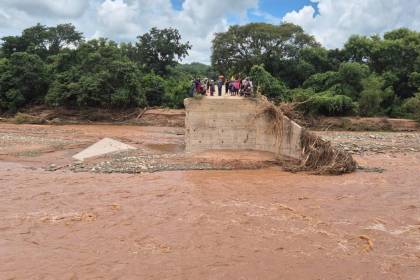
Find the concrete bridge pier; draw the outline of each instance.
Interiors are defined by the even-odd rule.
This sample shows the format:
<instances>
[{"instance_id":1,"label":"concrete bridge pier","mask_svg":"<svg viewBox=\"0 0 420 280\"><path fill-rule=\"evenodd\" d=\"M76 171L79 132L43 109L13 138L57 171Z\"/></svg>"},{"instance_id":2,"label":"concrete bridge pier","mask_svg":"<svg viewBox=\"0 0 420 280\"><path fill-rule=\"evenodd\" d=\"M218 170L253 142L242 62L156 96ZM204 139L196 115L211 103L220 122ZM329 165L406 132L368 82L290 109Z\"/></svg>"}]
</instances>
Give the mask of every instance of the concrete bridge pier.
<instances>
[{"instance_id":1,"label":"concrete bridge pier","mask_svg":"<svg viewBox=\"0 0 420 280\"><path fill-rule=\"evenodd\" d=\"M301 160L302 156L301 136L303 129L296 123L285 116L282 117L275 130L274 121L261 112L261 100L239 97L203 97L201 98L189 98L184 101L186 112L186 132L185 139L187 152L197 152L211 150L252 150L265 151L274 153L277 158L284 158L297 160Z\"/></svg>"}]
</instances>

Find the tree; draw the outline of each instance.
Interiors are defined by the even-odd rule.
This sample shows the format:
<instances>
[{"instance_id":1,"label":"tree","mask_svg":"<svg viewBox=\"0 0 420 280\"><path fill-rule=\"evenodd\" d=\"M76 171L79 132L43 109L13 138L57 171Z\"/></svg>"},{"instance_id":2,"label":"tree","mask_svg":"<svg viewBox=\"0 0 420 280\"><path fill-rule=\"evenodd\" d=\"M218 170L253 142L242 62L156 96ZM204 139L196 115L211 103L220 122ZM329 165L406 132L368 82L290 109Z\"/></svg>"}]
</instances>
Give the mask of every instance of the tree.
<instances>
[{"instance_id":1,"label":"tree","mask_svg":"<svg viewBox=\"0 0 420 280\"><path fill-rule=\"evenodd\" d=\"M321 94L317 95L312 99L310 101L312 109L316 114L320 114L330 116L334 116L347 115L353 113L355 108L355 104L350 97L343 95L337 95L332 92L328 91Z\"/></svg>"},{"instance_id":2,"label":"tree","mask_svg":"<svg viewBox=\"0 0 420 280\"><path fill-rule=\"evenodd\" d=\"M0 60L0 111L6 112L4 111L14 112L24 105L31 103L42 102L42 98L46 91L48 86L48 82L45 64L43 62L37 55L30 54L23 52L19 52L11 55L9 59L4 59Z\"/></svg>"},{"instance_id":3,"label":"tree","mask_svg":"<svg viewBox=\"0 0 420 280\"><path fill-rule=\"evenodd\" d=\"M257 91L259 90L262 94L266 96L270 99L278 101L283 100L283 101L287 100L287 93L288 91L286 86L279 80L274 77L261 66L257 65L251 68L250 75L251 79L254 84L254 90Z\"/></svg>"},{"instance_id":4,"label":"tree","mask_svg":"<svg viewBox=\"0 0 420 280\"><path fill-rule=\"evenodd\" d=\"M216 33L212 43L212 65L219 71L228 75L243 73L248 74L254 65L264 65L265 69L271 74L278 73L282 70L287 69L287 62L297 59L300 50L306 47L318 47L319 45L312 36L305 33L301 27L290 23L284 23L280 25L274 25L263 23L252 23L242 26L235 25L230 27L227 32L220 33Z\"/></svg>"},{"instance_id":5,"label":"tree","mask_svg":"<svg viewBox=\"0 0 420 280\"><path fill-rule=\"evenodd\" d=\"M312 88L316 92L322 92L328 90L334 91L337 94L345 95L350 97L356 100L363 88L362 80L368 76L370 72L368 66L359 63L353 62L346 62L341 64L337 72L331 71L317 73L309 77L303 84L303 88Z\"/></svg>"},{"instance_id":6,"label":"tree","mask_svg":"<svg viewBox=\"0 0 420 280\"><path fill-rule=\"evenodd\" d=\"M363 89L362 80L367 77L370 73L368 66L359 63L353 62L347 62L341 64L338 71L339 84L337 84L336 91L339 94L345 95L351 97L354 101L358 98L360 93Z\"/></svg>"},{"instance_id":7,"label":"tree","mask_svg":"<svg viewBox=\"0 0 420 280\"><path fill-rule=\"evenodd\" d=\"M181 41L181 36L178 30L172 28L162 29L153 28L147 33L138 37L138 41L136 44L138 51L138 62L148 71L153 71L157 74L162 75L166 75L168 72L168 66L175 66L177 61L175 60L180 60L184 58L188 55L188 51L192 48L189 42L183 43Z\"/></svg>"},{"instance_id":8,"label":"tree","mask_svg":"<svg viewBox=\"0 0 420 280\"><path fill-rule=\"evenodd\" d=\"M332 66L328 56L329 52L324 48L320 47L306 47L308 48L304 48L299 51L299 60L304 61L312 65L314 69L314 71L318 73L328 71L332 69Z\"/></svg>"},{"instance_id":9,"label":"tree","mask_svg":"<svg viewBox=\"0 0 420 280\"><path fill-rule=\"evenodd\" d=\"M0 39L2 40L1 49L2 57L10 57L13 53L18 52L23 52L27 50L27 43L19 36L7 36Z\"/></svg>"},{"instance_id":10,"label":"tree","mask_svg":"<svg viewBox=\"0 0 420 280\"><path fill-rule=\"evenodd\" d=\"M389 31L382 36L351 36L342 49L327 50L318 44L313 37L305 33L301 27L288 23L277 25L254 23L242 26L231 26L227 32L217 33L213 41L212 66L199 63L183 64L179 63L188 53L192 45L183 42L177 29L153 29L139 37L137 43L117 43L104 38L85 42L80 32L71 24L62 24L52 27L39 24L23 30L19 36L7 36L2 39L0 50L0 111L15 111L26 105L44 103L55 106L118 108L141 106L162 106L181 107L191 88L191 80L196 77L208 77L214 79L221 73L227 76L233 75L242 78L251 74L255 87L273 101L305 100L304 111L319 114L340 115L358 112L363 115L413 116L418 104L417 94L420 90L420 32L403 28Z\"/></svg>"},{"instance_id":11,"label":"tree","mask_svg":"<svg viewBox=\"0 0 420 280\"><path fill-rule=\"evenodd\" d=\"M402 106L402 109L408 118L409 117L416 119L418 121L420 121L420 92L418 93L416 93L414 97L409 98L405 100Z\"/></svg>"},{"instance_id":12,"label":"tree","mask_svg":"<svg viewBox=\"0 0 420 280\"><path fill-rule=\"evenodd\" d=\"M412 72L409 76L409 85L414 88L416 88L419 92L420 90L420 73L418 72Z\"/></svg>"},{"instance_id":13,"label":"tree","mask_svg":"<svg viewBox=\"0 0 420 280\"><path fill-rule=\"evenodd\" d=\"M120 43L119 47L122 52L124 56L128 57L131 61L136 62L140 61L139 60L138 50L136 46L130 42L128 43L123 43L125 42L121 43Z\"/></svg>"},{"instance_id":14,"label":"tree","mask_svg":"<svg viewBox=\"0 0 420 280\"><path fill-rule=\"evenodd\" d=\"M331 49L327 51L328 53L327 55L329 64L331 68L331 71L338 71L338 69L341 63L349 61L348 60L348 58L347 58L344 50L340 49Z\"/></svg>"},{"instance_id":15,"label":"tree","mask_svg":"<svg viewBox=\"0 0 420 280\"><path fill-rule=\"evenodd\" d=\"M182 80L172 78L165 81L165 93L163 105L166 106L173 108L183 108L184 106L184 99L190 96L191 86L192 86L190 80L186 79L180 79Z\"/></svg>"},{"instance_id":16,"label":"tree","mask_svg":"<svg viewBox=\"0 0 420 280\"><path fill-rule=\"evenodd\" d=\"M394 94L391 87L384 88L385 82L383 78L374 74L372 74L367 78L362 81L363 89L360 95L359 104L359 111L361 115L366 116L372 116L385 113L382 107L382 103L388 98L393 98Z\"/></svg>"},{"instance_id":17,"label":"tree","mask_svg":"<svg viewBox=\"0 0 420 280\"><path fill-rule=\"evenodd\" d=\"M296 58L282 62L282 66L277 69L273 75L282 80L286 83L288 87L295 88L300 86L312 75L316 73L321 73L333 69L332 65L328 62L328 51L321 47L306 47L301 49L300 49L296 57Z\"/></svg>"},{"instance_id":18,"label":"tree","mask_svg":"<svg viewBox=\"0 0 420 280\"><path fill-rule=\"evenodd\" d=\"M367 64L371 62L372 57L372 53L375 46L375 39L378 40L378 37L372 37L370 38L365 36L353 35L349 39L344 46L344 53L348 60L352 62L365 63Z\"/></svg>"},{"instance_id":19,"label":"tree","mask_svg":"<svg viewBox=\"0 0 420 280\"><path fill-rule=\"evenodd\" d=\"M147 103L147 105L152 106L158 106L162 105L164 99L165 91L165 82L163 78L153 73L148 73L150 74L145 75L142 80L142 90L146 97Z\"/></svg>"},{"instance_id":20,"label":"tree","mask_svg":"<svg viewBox=\"0 0 420 280\"><path fill-rule=\"evenodd\" d=\"M386 72L392 72L397 79L393 86L395 93L400 97L404 99L413 96L417 89L410 84L409 77L410 73L416 71L416 66L420 59L420 33L403 28L385 33L383 40L378 41L372 53L372 61L371 66L372 70L379 74Z\"/></svg>"},{"instance_id":21,"label":"tree","mask_svg":"<svg viewBox=\"0 0 420 280\"><path fill-rule=\"evenodd\" d=\"M310 88L314 90L316 92L322 92L327 90L333 86L340 82L340 78L338 72L330 71L322 73L317 73L311 76L304 82L303 87L303 88L307 89Z\"/></svg>"},{"instance_id":22,"label":"tree","mask_svg":"<svg viewBox=\"0 0 420 280\"><path fill-rule=\"evenodd\" d=\"M53 55L58 54L63 48L76 47L83 41L83 37L82 33L77 31L74 25L70 24L60 24L55 27L48 28L48 54Z\"/></svg>"},{"instance_id":23,"label":"tree","mask_svg":"<svg viewBox=\"0 0 420 280\"><path fill-rule=\"evenodd\" d=\"M129 60L115 42L102 39L97 40L92 40L82 44L77 50L73 51L62 52L53 58L51 74L55 78L45 98L46 103L53 106L88 107L117 108L123 108L139 106L144 106L147 102L141 87L141 73L136 63Z\"/></svg>"},{"instance_id":24,"label":"tree","mask_svg":"<svg viewBox=\"0 0 420 280\"><path fill-rule=\"evenodd\" d=\"M332 91L327 90L320 93L315 93L312 88L304 89L299 88L291 91L292 98L293 102L297 102L297 108L305 114L308 115L324 115L333 116L346 115L354 113L356 108L356 104L354 103L350 97L342 95L337 95Z\"/></svg>"},{"instance_id":25,"label":"tree","mask_svg":"<svg viewBox=\"0 0 420 280\"><path fill-rule=\"evenodd\" d=\"M211 66L205 64L199 63L193 62L195 63L183 64L178 64L174 67L173 72L181 72L187 75L191 78L200 77L207 77L211 78L215 75L217 75L213 70Z\"/></svg>"},{"instance_id":26,"label":"tree","mask_svg":"<svg viewBox=\"0 0 420 280\"><path fill-rule=\"evenodd\" d=\"M23 31L21 36L9 36L1 38L3 42L1 48L4 56L8 57L17 52L26 52L35 54L44 59L51 55L57 55L63 48L70 47L76 47L83 41L82 33L76 31L75 27L71 24L61 24L54 27L48 27L38 23L38 24Z\"/></svg>"}]
</instances>

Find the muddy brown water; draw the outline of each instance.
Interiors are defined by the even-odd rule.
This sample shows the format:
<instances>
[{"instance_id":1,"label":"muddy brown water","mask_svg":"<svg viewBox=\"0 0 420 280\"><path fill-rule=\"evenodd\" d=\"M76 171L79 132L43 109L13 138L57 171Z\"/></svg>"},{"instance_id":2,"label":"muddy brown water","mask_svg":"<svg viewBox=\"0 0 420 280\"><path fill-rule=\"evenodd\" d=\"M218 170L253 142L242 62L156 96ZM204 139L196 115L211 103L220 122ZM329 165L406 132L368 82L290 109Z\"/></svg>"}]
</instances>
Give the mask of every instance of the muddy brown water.
<instances>
[{"instance_id":1,"label":"muddy brown water","mask_svg":"<svg viewBox=\"0 0 420 280\"><path fill-rule=\"evenodd\" d=\"M208 171L177 171L138 175L112 174L73 173L67 170L48 172L40 168L43 164L58 160L66 162L74 151L61 147L57 151L28 156L0 155L0 279L420 279L420 152L357 156L358 162L363 166L384 168L384 173L358 172L342 176L317 176L303 173L293 174L282 171L279 167L258 170ZM167 128L106 127L88 126L45 127L0 125L0 133L24 136L40 133L59 139L77 139L86 144L104 136L122 137L138 145L171 144L163 148L172 150L172 145L182 145L182 136Z\"/></svg>"},{"instance_id":2,"label":"muddy brown water","mask_svg":"<svg viewBox=\"0 0 420 280\"><path fill-rule=\"evenodd\" d=\"M185 149L185 145L175 144L147 144L146 147L152 150L159 151L157 152L175 153L179 153L184 151Z\"/></svg>"}]
</instances>

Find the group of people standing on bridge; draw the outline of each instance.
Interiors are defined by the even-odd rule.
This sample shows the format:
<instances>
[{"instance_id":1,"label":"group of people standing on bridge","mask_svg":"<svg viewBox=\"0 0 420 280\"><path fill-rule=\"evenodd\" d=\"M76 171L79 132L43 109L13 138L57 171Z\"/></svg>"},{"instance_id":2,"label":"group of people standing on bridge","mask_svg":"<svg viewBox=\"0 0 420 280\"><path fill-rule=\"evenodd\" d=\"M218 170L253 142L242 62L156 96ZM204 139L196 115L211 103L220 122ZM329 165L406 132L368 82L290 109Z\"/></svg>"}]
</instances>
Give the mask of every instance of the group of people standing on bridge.
<instances>
[{"instance_id":1,"label":"group of people standing on bridge","mask_svg":"<svg viewBox=\"0 0 420 280\"><path fill-rule=\"evenodd\" d=\"M193 82L193 95L200 95L215 96L217 93L217 96L221 96L225 95L230 96L243 96L248 97L252 95L253 91L253 86L252 81L248 77L243 79L236 77L237 78L232 77L230 80L225 78L223 75L220 75L216 81L212 79L205 78L203 79L196 78Z\"/></svg>"}]
</instances>

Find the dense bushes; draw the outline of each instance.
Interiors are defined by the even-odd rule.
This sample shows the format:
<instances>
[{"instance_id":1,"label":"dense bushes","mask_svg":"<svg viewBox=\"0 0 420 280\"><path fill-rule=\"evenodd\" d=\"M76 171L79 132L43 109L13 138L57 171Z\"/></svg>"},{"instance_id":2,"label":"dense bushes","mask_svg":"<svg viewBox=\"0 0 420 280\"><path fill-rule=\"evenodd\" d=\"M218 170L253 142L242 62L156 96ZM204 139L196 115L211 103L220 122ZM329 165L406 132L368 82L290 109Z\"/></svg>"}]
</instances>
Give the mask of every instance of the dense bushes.
<instances>
[{"instance_id":1,"label":"dense bushes","mask_svg":"<svg viewBox=\"0 0 420 280\"><path fill-rule=\"evenodd\" d=\"M152 73L151 73L144 76L141 82L142 86L142 92L143 92L145 96L147 101L147 105L152 106L157 106L162 105L165 93L164 79L161 77Z\"/></svg>"},{"instance_id":2,"label":"dense bushes","mask_svg":"<svg viewBox=\"0 0 420 280\"><path fill-rule=\"evenodd\" d=\"M313 108L312 110L319 114L334 116L335 115L347 115L353 113L355 110L355 105L352 100L352 99L347 96L343 95L335 95L331 92L326 92L326 93L318 95L314 97L311 103Z\"/></svg>"},{"instance_id":3,"label":"dense bushes","mask_svg":"<svg viewBox=\"0 0 420 280\"><path fill-rule=\"evenodd\" d=\"M405 100L402 106L402 109L404 113L408 116L420 121L420 93L418 93L413 97L409 98Z\"/></svg>"},{"instance_id":4,"label":"dense bushes","mask_svg":"<svg viewBox=\"0 0 420 280\"><path fill-rule=\"evenodd\" d=\"M85 42L72 25L60 25L56 27L47 27L38 25L23 31L22 36L5 37L0 52L0 112L15 112L23 106L36 103L44 103L50 106L64 106L73 108L96 107L111 109L123 109L131 107L160 106L182 107L184 99L189 93L192 77L191 71L207 71L210 67L200 64L191 65L191 67L179 68L175 58L183 58L191 46L181 43L179 33L173 29L153 29L151 34L146 34L140 38L136 46L129 44L119 44L106 39L96 39ZM153 64L150 59L146 62L140 59L148 51L153 52ZM160 71L164 77L154 74L154 68Z\"/></svg>"},{"instance_id":5,"label":"dense bushes","mask_svg":"<svg viewBox=\"0 0 420 280\"><path fill-rule=\"evenodd\" d=\"M164 102L165 106L167 106L171 108L182 108L184 105L184 99L188 97L190 97L191 88L192 88L191 82L187 79L180 80L174 79L169 79L165 84L165 91Z\"/></svg>"},{"instance_id":6,"label":"dense bushes","mask_svg":"<svg viewBox=\"0 0 420 280\"><path fill-rule=\"evenodd\" d=\"M335 95L333 91L328 91L317 93L312 89L296 89L289 92L292 97L292 101L297 103L298 107L297 108L307 114L316 115L320 114L330 116L338 116L347 115L355 113L357 109L357 105L350 97L342 95Z\"/></svg>"},{"instance_id":7,"label":"dense bushes","mask_svg":"<svg viewBox=\"0 0 420 280\"><path fill-rule=\"evenodd\" d=\"M302 88L297 88L289 90L283 87L280 89L274 86L281 82L274 77L261 66L254 67L252 73L257 73L252 75L255 80L263 85L270 84L271 86L260 87L262 93L272 99L285 101L291 100L299 104L297 107L307 114L318 115L336 116L358 114L362 116L370 116L381 115L415 117L415 110L417 103L417 98L410 98L403 102L403 107L400 107L401 103L399 98L395 95L392 85L396 78L389 72L379 75L375 73L371 73L368 67L362 63L352 62L342 62L336 71L329 71L312 75L303 83ZM416 84L418 78L414 73L411 77L411 83Z\"/></svg>"},{"instance_id":8,"label":"dense bushes","mask_svg":"<svg viewBox=\"0 0 420 280\"><path fill-rule=\"evenodd\" d=\"M192 79L198 77L216 78L220 74L227 76L238 75L242 78L250 75L256 90L275 101L297 101L301 109L308 114L339 115L357 114L364 116L386 116L419 118L420 66L420 33L406 29L399 29L385 33L383 37L351 36L342 49L326 50L300 27L289 23L284 23L277 26L266 24L250 24L243 26L232 26L227 32L216 34L213 44L212 60L214 68L198 63L182 65L176 61L186 56L191 47L188 42L182 44L179 32L174 29L154 29L138 37L137 43L116 43L106 39L84 40L81 34L70 24L47 27L39 24L24 30L20 36L10 36L2 38L0 53L0 113L17 111L24 106L44 103L50 106L65 106L74 108L95 107L110 109L123 109L131 107L157 106L182 107L184 98L191 93Z\"/></svg>"},{"instance_id":9,"label":"dense bushes","mask_svg":"<svg viewBox=\"0 0 420 280\"><path fill-rule=\"evenodd\" d=\"M279 26L273 26L265 24L250 24L243 26L233 26L226 32L217 34L213 42L212 62L216 68L227 73L242 71L246 74L253 72L248 70L254 64L262 64L266 71L257 68L260 76L266 77L262 83L258 79L257 84L265 84L269 82L270 86L260 87L262 93L273 99L311 100L300 106L307 113L332 115L355 114L366 116L381 115L395 117L412 117L417 98L413 96L420 91L420 33L403 28L385 33L383 37L377 36L351 36L342 49L327 50L318 44L300 28L288 23L284 23ZM285 89L275 88L279 81L288 88L284 94Z\"/></svg>"},{"instance_id":10,"label":"dense bushes","mask_svg":"<svg viewBox=\"0 0 420 280\"><path fill-rule=\"evenodd\" d=\"M124 108L145 105L146 101L145 97L141 90L140 81L141 73L136 64L123 55L118 47L115 43L104 40L93 40L83 44L78 50L68 51L51 58L53 62L50 66L50 71L52 75L53 79L48 92L45 98L46 103L53 106L90 107L113 108Z\"/></svg>"},{"instance_id":11,"label":"dense bushes","mask_svg":"<svg viewBox=\"0 0 420 280\"><path fill-rule=\"evenodd\" d=\"M254 66L251 71L251 76L255 84L261 91L265 95L274 100L288 101L291 100L299 104L298 108L307 114L316 115L338 116L345 115L358 114L364 116L384 115L397 116L405 115L410 117L414 116L412 112L416 101L410 100L410 102L404 104L404 108L398 108L398 97L395 96L392 85L396 78L389 72L383 74L382 76L375 73L371 73L368 66L357 62L343 62L337 67L337 71L330 71L313 74L303 83L302 88L291 89L287 89L283 83L274 77L261 66ZM413 74L410 79L414 85L417 81L417 76Z\"/></svg>"},{"instance_id":12,"label":"dense bushes","mask_svg":"<svg viewBox=\"0 0 420 280\"><path fill-rule=\"evenodd\" d=\"M394 103L394 93L392 87L386 87L385 80L381 77L373 74L362 81L363 89L360 95L359 102L359 111L360 115L365 116L381 115L385 115L390 108L389 105Z\"/></svg>"},{"instance_id":13,"label":"dense bushes","mask_svg":"<svg viewBox=\"0 0 420 280\"><path fill-rule=\"evenodd\" d=\"M287 89L285 85L279 80L273 77L270 73L265 70L263 66L253 66L250 72L250 77L253 82L255 91L259 91L271 99L277 100L281 100L285 101L287 98Z\"/></svg>"},{"instance_id":14,"label":"dense bushes","mask_svg":"<svg viewBox=\"0 0 420 280\"><path fill-rule=\"evenodd\" d=\"M23 52L17 52L12 54L9 58L0 59L0 111L7 111L11 112L15 111L20 107L30 103L43 103L43 98L48 86L46 67L42 60L36 55Z\"/></svg>"},{"instance_id":15,"label":"dense bushes","mask_svg":"<svg viewBox=\"0 0 420 280\"><path fill-rule=\"evenodd\" d=\"M328 72L320 73L315 74L309 77L303 84L303 88L310 88L314 90L316 92L320 92L324 91L328 89L339 82L339 76L337 72L329 71Z\"/></svg>"}]
</instances>

